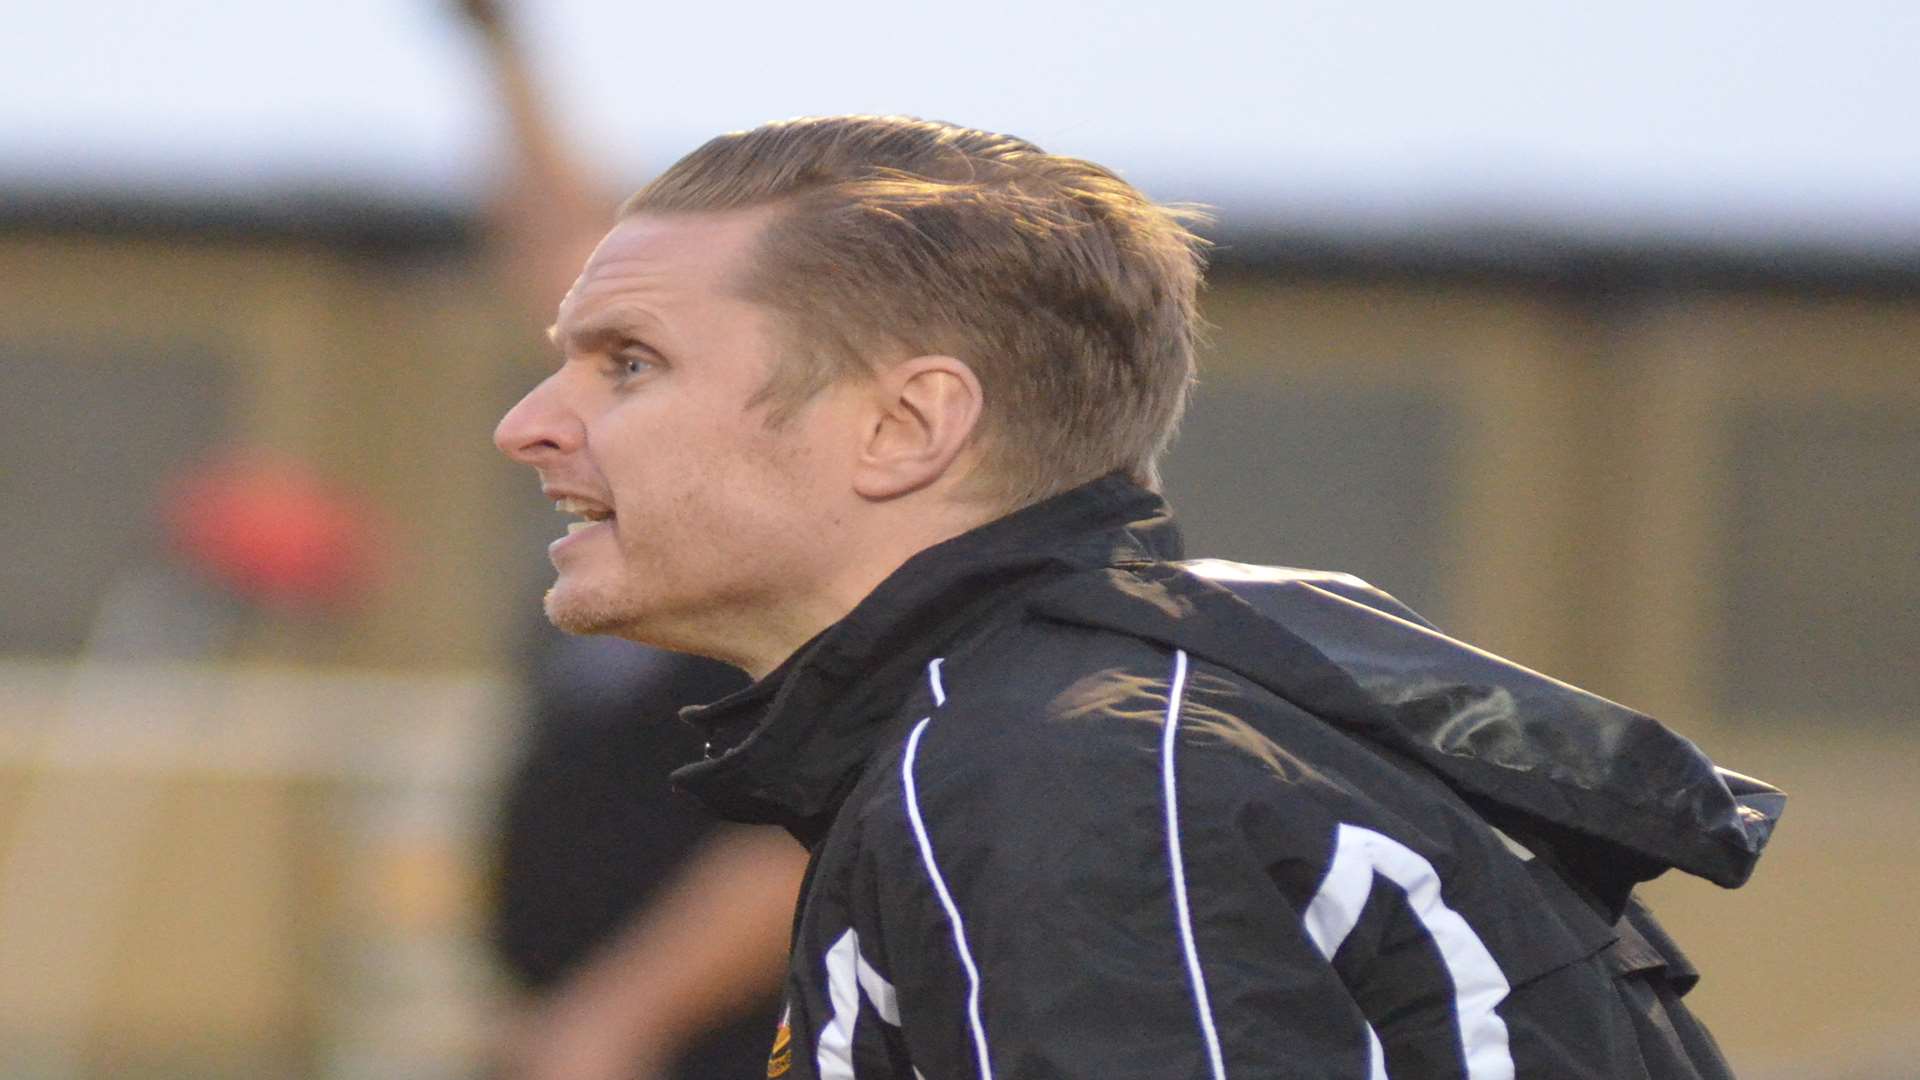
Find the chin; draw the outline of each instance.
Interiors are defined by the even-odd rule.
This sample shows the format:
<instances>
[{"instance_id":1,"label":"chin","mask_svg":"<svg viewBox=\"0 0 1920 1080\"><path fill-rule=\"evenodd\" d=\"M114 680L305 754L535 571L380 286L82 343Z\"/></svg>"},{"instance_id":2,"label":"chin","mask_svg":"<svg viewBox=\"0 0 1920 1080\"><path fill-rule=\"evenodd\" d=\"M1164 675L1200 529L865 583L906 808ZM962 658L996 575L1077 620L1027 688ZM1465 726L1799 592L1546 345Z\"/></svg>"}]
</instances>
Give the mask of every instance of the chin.
<instances>
[{"instance_id":1,"label":"chin","mask_svg":"<svg viewBox=\"0 0 1920 1080\"><path fill-rule=\"evenodd\" d=\"M591 591L557 584L545 594L543 605L548 620L560 631L578 635L604 635L627 636L625 632L634 620L628 605L621 602L621 598L596 594Z\"/></svg>"}]
</instances>

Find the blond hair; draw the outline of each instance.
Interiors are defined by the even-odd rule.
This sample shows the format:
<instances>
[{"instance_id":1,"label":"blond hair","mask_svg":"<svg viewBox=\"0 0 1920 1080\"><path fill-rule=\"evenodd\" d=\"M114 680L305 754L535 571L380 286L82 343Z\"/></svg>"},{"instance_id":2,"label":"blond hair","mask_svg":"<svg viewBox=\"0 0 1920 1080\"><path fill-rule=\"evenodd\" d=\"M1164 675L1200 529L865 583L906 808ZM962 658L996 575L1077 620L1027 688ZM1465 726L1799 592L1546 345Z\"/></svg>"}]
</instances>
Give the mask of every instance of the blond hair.
<instances>
[{"instance_id":1,"label":"blond hair","mask_svg":"<svg viewBox=\"0 0 1920 1080\"><path fill-rule=\"evenodd\" d=\"M1193 379L1203 244L1187 227L1197 213L1155 204L1102 165L1047 153L1019 138L912 118L849 116L797 119L716 137L680 160L625 203L621 216L775 207L740 291L780 313L793 345L760 395L779 424L829 383L916 355L951 354L975 371L986 399L980 426L981 480L989 497L1015 508L1116 470L1157 488L1157 460L1172 440Z\"/></svg>"}]
</instances>

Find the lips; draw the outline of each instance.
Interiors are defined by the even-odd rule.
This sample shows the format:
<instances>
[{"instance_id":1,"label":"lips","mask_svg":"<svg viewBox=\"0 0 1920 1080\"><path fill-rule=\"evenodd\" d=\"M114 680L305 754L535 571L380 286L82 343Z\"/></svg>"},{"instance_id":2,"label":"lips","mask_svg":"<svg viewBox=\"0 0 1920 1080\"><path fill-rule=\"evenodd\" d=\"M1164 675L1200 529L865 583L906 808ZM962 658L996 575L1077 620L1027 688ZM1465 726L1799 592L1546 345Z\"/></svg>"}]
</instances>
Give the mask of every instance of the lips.
<instances>
[{"instance_id":1,"label":"lips","mask_svg":"<svg viewBox=\"0 0 1920 1080\"><path fill-rule=\"evenodd\" d=\"M549 546L550 556L582 532L613 521L615 517L613 509L605 503L577 494L549 490L545 491L553 501L556 510L582 519L568 524L566 536L562 537Z\"/></svg>"}]
</instances>

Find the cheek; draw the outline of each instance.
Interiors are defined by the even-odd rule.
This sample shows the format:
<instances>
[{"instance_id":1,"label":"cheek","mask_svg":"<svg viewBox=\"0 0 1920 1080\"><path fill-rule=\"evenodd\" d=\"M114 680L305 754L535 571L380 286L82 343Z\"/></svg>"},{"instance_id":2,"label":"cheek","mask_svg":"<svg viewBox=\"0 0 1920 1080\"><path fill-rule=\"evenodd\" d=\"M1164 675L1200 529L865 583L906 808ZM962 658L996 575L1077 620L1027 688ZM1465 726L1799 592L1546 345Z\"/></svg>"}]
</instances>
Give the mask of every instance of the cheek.
<instances>
[{"instance_id":1,"label":"cheek","mask_svg":"<svg viewBox=\"0 0 1920 1080\"><path fill-rule=\"evenodd\" d=\"M745 460L737 441L707 419L683 414L670 420L652 419L607 424L601 433L602 443L597 462L622 524L623 541L627 546L657 549L722 544L728 541L727 527L753 508L750 504L764 498L769 486L759 475L768 469L764 462Z\"/></svg>"},{"instance_id":2,"label":"cheek","mask_svg":"<svg viewBox=\"0 0 1920 1080\"><path fill-rule=\"evenodd\" d=\"M711 424L701 416L685 411L676 412L663 408L644 408L637 402L624 409L612 410L593 425L589 433L595 464L605 485L617 498L635 498L657 504L672 493L673 487L687 483L688 474L706 468L710 456Z\"/></svg>"},{"instance_id":3,"label":"cheek","mask_svg":"<svg viewBox=\"0 0 1920 1080\"><path fill-rule=\"evenodd\" d=\"M830 513L835 503L836 486L840 479L835 472L836 458L814 433L790 428L774 432L761 432L751 447L750 460L768 499L782 516L804 522L817 522Z\"/></svg>"},{"instance_id":4,"label":"cheek","mask_svg":"<svg viewBox=\"0 0 1920 1080\"><path fill-rule=\"evenodd\" d=\"M759 412L746 412L735 401L713 409L683 400L678 410L640 408L640 401L600 418L591 431L596 463L621 515L634 515L640 524L627 543L648 547L672 534L695 533L700 544L735 551L757 543L785 547L802 538L784 534L820 521L830 508L833 479L823 433L802 420L778 429L767 429Z\"/></svg>"}]
</instances>

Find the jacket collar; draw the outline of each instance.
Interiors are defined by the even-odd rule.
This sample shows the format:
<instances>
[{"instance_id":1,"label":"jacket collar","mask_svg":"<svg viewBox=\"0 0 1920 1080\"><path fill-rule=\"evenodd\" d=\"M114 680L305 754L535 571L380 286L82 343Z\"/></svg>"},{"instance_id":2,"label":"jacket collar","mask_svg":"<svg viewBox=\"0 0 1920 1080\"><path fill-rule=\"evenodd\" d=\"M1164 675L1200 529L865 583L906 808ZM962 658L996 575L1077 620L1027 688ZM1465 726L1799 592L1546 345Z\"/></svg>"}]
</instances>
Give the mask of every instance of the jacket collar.
<instances>
[{"instance_id":1,"label":"jacket collar","mask_svg":"<svg viewBox=\"0 0 1920 1080\"><path fill-rule=\"evenodd\" d=\"M682 715L709 736L709 758L675 772L674 782L726 819L783 825L809 845L820 838L889 724L900 719L899 708L922 689L926 665L963 635L1010 609L1011 601L1039 584L1077 571L1180 558L1180 537L1163 500L1117 473L1033 505L921 552L902 565L851 611L756 684L711 705L685 710Z\"/></svg>"}]
</instances>

